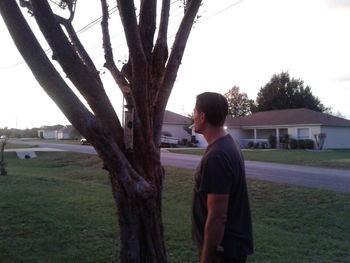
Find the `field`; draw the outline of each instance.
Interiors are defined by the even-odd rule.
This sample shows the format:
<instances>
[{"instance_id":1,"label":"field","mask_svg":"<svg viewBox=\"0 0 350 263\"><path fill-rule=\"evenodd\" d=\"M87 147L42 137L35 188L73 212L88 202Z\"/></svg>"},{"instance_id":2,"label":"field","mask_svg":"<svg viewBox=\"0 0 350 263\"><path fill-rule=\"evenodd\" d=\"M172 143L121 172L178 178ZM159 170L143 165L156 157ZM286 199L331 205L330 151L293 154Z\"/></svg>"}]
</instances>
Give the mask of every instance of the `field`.
<instances>
[{"instance_id":1,"label":"field","mask_svg":"<svg viewBox=\"0 0 350 263\"><path fill-rule=\"evenodd\" d=\"M340 169L350 169L350 150L341 150L319 151L295 150L246 150L244 149L242 150L245 160L256 161L290 164L321 167ZM203 149L171 149L170 152L177 153L187 154L202 155L206 151Z\"/></svg>"},{"instance_id":2,"label":"field","mask_svg":"<svg viewBox=\"0 0 350 263\"><path fill-rule=\"evenodd\" d=\"M116 211L110 190L107 174L101 169L102 164L96 156L72 153L39 153L36 159L19 160L14 153L6 153L5 157L8 167L9 176L0 177L0 261L5 263L28 262L115 262L119 251L118 229ZM292 262L321 262L350 262L350 220L350 195L248 179L255 241L255 254L249 258L249 262L283 263ZM179 263L197 262L197 252L190 240L191 225L190 216L193 171L167 167L163 201L163 215L167 248L170 262Z\"/></svg>"}]
</instances>

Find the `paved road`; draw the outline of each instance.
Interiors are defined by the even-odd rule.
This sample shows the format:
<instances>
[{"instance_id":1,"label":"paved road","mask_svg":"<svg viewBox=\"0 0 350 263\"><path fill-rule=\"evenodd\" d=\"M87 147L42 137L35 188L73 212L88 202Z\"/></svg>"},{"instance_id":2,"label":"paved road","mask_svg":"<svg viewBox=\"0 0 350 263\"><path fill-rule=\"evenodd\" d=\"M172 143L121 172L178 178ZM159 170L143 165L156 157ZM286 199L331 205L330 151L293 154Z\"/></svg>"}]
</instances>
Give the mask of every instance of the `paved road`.
<instances>
[{"instance_id":1,"label":"paved road","mask_svg":"<svg viewBox=\"0 0 350 263\"><path fill-rule=\"evenodd\" d=\"M309 187L341 192L350 194L350 170L345 170L329 169L303 166L269 163L250 161L245 161L247 177L256 179L276 182L289 184ZM162 152L161 158L163 165L173 166L190 169L195 169L200 160L200 156ZM90 146L86 146L63 144L40 142L35 142L12 141L13 143L17 143L33 145L38 145L41 147L45 147L61 149L69 151L92 154L96 154L95 150Z\"/></svg>"}]
</instances>

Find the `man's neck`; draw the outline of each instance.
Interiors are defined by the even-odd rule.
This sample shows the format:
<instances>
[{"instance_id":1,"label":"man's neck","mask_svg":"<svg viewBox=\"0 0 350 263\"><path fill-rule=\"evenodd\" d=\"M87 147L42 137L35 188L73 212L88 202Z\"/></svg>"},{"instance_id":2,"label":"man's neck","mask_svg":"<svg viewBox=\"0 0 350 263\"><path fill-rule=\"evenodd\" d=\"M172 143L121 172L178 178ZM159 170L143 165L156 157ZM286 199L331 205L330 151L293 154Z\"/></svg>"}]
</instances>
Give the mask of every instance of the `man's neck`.
<instances>
[{"instance_id":1,"label":"man's neck","mask_svg":"<svg viewBox=\"0 0 350 263\"><path fill-rule=\"evenodd\" d=\"M208 143L208 145L212 144L213 143L218 139L226 135L227 135L227 133L224 129L223 127L219 127L209 126L203 133L203 135Z\"/></svg>"}]
</instances>

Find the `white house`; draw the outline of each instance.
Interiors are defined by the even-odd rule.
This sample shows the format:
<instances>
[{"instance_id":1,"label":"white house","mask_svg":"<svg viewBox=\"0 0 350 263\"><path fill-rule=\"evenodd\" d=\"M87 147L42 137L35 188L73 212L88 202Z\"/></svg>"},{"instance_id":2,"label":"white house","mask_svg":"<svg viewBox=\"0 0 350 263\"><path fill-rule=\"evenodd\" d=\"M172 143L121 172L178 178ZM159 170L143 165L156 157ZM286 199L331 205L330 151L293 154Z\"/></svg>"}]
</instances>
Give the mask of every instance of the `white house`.
<instances>
[{"instance_id":1,"label":"white house","mask_svg":"<svg viewBox=\"0 0 350 263\"><path fill-rule=\"evenodd\" d=\"M45 139L57 139L57 131L64 127L63 125L55 125L53 126L42 126L38 131L38 137Z\"/></svg>"},{"instance_id":2,"label":"white house","mask_svg":"<svg viewBox=\"0 0 350 263\"><path fill-rule=\"evenodd\" d=\"M162 134L165 135L176 138L180 140L185 139L189 140L190 138L190 134L184 129L188 129L188 128L191 124L191 118L182 115L169 111L165 111L162 128Z\"/></svg>"},{"instance_id":3,"label":"white house","mask_svg":"<svg viewBox=\"0 0 350 263\"><path fill-rule=\"evenodd\" d=\"M57 139L71 139L71 133L73 129L73 126L71 125L67 125L58 130L57 131L56 133Z\"/></svg>"},{"instance_id":4,"label":"white house","mask_svg":"<svg viewBox=\"0 0 350 263\"><path fill-rule=\"evenodd\" d=\"M283 135L288 134L295 139L308 139L315 140L314 135L322 133L327 134L323 149L341 149L350 148L350 120L303 108L297 109L290 109L259 112L248 116L232 118L228 117L225 124L228 128L227 130L238 142L242 147L246 147L249 141L260 142L267 142L269 136L273 135L278 138L277 143L279 144Z\"/></svg>"}]
</instances>

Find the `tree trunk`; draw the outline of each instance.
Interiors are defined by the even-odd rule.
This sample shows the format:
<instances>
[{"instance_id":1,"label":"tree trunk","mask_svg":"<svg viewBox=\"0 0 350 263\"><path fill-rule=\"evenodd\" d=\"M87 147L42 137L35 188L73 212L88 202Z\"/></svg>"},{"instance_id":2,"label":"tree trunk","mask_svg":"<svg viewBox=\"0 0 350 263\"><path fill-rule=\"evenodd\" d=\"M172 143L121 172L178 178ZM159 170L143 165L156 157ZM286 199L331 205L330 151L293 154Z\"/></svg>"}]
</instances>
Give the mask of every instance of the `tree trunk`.
<instances>
[{"instance_id":1,"label":"tree trunk","mask_svg":"<svg viewBox=\"0 0 350 263\"><path fill-rule=\"evenodd\" d=\"M121 263L166 263L167 261L164 239L163 227L161 211L161 194L164 175L164 171L160 164L153 167L152 176L160 178L158 186L155 190L155 194L148 198L137 194L128 192L118 180L120 173L115 171L110 171L110 177L113 196L115 200L118 211L118 217L120 229L120 233L121 249L119 258Z\"/></svg>"}]
</instances>

